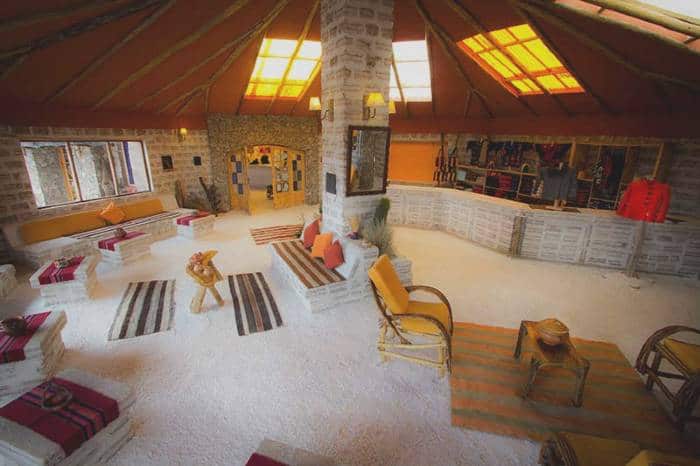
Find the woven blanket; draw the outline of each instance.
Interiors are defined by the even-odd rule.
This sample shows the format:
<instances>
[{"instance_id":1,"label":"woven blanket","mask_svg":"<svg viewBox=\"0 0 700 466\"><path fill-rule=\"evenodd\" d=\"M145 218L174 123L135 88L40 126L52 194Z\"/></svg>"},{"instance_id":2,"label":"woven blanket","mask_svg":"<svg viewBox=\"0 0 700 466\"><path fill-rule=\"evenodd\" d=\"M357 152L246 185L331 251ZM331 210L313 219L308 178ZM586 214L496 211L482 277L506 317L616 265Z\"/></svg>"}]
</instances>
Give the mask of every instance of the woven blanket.
<instances>
[{"instance_id":1,"label":"woven blanket","mask_svg":"<svg viewBox=\"0 0 700 466\"><path fill-rule=\"evenodd\" d=\"M72 235L69 237L76 239L100 239L112 234L114 230L118 228L131 229L135 229L136 227L164 220L171 219L181 216L183 212L175 211L170 211L124 222L116 225L112 225L93 230Z\"/></svg>"},{"instance_id":2,"label":"woven blanket","mask_svg":"<svg viewBox=\"0 0 700 466\"><path fill-rule=\"evenodd\" d=\"M131 239L144 235L144 232L129 232L125 236L120 238L116 237L109 238L98 241L98 248L107 250L114 251L117 244L123 241Z\"/></svg>"},{"instance_id":3,"label":"woven blanket","mask_svg":"<svg viewBox=\"0 0 700 466\"><path fill-rule=\"evenodd\" d=\"M265 331L282 325L282 320L276 303L269 287L261 272L228 276L228 282L233 301L237 328L239 336Z\"/></svg>"},{"instance_id":4,"label":"woven blanket","mask_svg":"<svg viewBox=\"0 0 700 466\"><path fill-rule=\"evenodd\" d=\"M57 411L49 411L42 408L42 399L46 391L53 394L56 390L46 382L28 392L0 409L0 416L28 428L60 446L64 453L68 456L119 416L119 406L117 401L96 391L61 378L55 377L49 382L67 389L73 394L73 399L68 405Z\"/></svg>"},{"instance_id":5,"label":"woven blanket","mask_svg":"<svg viewBox=\"0 0 700 466\"><path fill-rule=\"evenodd\" d=\"M284 225L269 227L250 229L250 233L256 245L264 245L272 242L293 240L299 238L303 228L303 224L298 224L294 225Z\"/></svg>"},{"instance_id":6,"label":"woven blanket","mask_svg":"<svg viewBox=\"0 0 700 466\"><path fill-rule=\"evenodd\" d=\"M24 335L14 337L4 333L0 333L0 364L21 361L26 359L24 348L52 312L43 313L30 315L25 317L27 324L27 328Z\"/></svg>"},{"instance_id":7,"label":"woven blanket","mask_svg":"<svg viewBox=\"0 0 700 466\"><path fill-rule=\"evenodd\" d=\"M277 253L300 280L306 288L314 288L343 281L346 279L336 271L331 269L326 268L322 260L312 257L309 251L305 249L301 241L296 240L272 244Z\"/></svg>"},{"instance_id":8,"label":"woven blanket","mask_svg":"<svg viewBox=\"0 0 700 466\"><path fill-rule=\"evenodd\" d=\"M68 266L60 269L55 263L51 263L41 274L39 277L39 283L45 285L62 282L71 281L75 279L75 272L84 259L84 256L78 256L70 259L70 262Z\"/></svg>"},{"instance_id":9,"label":"woven blanket","mask_svg":"<svg viewBox=\"0 0 700 466\"><path fill-rule=\"evenodd\" d=\"M177 218L176 222L177 224L178 225L189 226L192 221L195 220L206 217L210 215L208 212L198 212L198 213Z\"/></svg>"},{"instance_id":10,"label":"woven blanket","mask_svg":"<svg viewBox=\"0 0 700 466\"><path fill-rule=\"evenodd\" d=\"M116 340L135 337L170 330L173 318L174 302L173 296L175 280L156 280L147 282L130 282L124 294L109 332L108 340Z\"/></svg>"}]
</instances>

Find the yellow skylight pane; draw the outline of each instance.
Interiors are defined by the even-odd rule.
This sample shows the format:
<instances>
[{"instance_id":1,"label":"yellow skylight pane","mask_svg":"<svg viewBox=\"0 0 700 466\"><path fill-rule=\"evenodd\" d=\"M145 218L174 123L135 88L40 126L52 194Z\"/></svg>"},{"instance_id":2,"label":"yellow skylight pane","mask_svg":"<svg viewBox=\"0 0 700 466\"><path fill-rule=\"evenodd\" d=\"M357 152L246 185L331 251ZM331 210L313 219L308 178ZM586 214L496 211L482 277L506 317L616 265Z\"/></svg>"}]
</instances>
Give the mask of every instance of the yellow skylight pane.
<instances>
[{"instance_id":1,"label":"yellow skylight pane","mask_svg":"<svg viewBox=\"0 0 700 466\"><path fill-rule=\"evenodd\" d=\"M263 61L258 72L255 76L257 79L272 80L281 80L285 70L289 62L289 58L262 58Z\"/></svg>"},{"instance_id":2,"label":"yellow skylight pane","mask_svg":"<svg viewBox=\"0 0 700 466\"><path fill-rule=\"evenodd\" d=\"M480 43L481 46L487 49L489 49L493 48L493 44L486 38L481 34L476 34L473 38Z\"/></svg>"},{"instance_id":3,"label":"yellow skylight pane","mask_svg":"<svg viewBox=\"0 0 700 466\"><path fill-rule=\"evenodd\" d=\"M562 81L564 85L568 88L581 88L581 86L579 82L571 75L567 73L562 73L557 75L557 76L561 82Z\"/></svg>"},{"instance_id":4,"label":"yellow skylight pane","mask_svg":"<svg viewBox=\"0 0 700 466\"><path fill-rule=\"evenodd\" d=\"M529 72L533 72L542 71L546 69L543 64L538 61L526 48L519 44L508 46L507 48L511 55L515 57L516 60Z\"/></svg>"},{"instance_id":5,"label":"yellow skylight pane","mask_svg":"<svg viewBox=\"0 0 700 466\"><path fill-rule=\"evenodd\" d=\"M532 91L542 92L540 90L540 89L531 79L527 78L522 80L527 86L529 86Z\"/></svg>"},{"instance_id":6,"label":"yellow skylight pane","mask_svg":"<svg viewBox=\"0 0 700 466\"><path fill-rule=\"evenodd\" d=\"M521 41L537 37L535 33L532 29L528 24L523 24L522 25L514 26L507 29L511 32L519 41Z\"/></svg>"},{"instance_id":7,"label":"yellow skylight pane","mask_svg":"<svg viewBox=\"0 0 700 466\"><path fill-rule=\"evenodd\" d=\"M528 85L523 82L522 80L514 80L510 82L522 93L527 93L531 92L531 90Z\"/></svg>"},{"instance_id":8,"label":"yellow skylight pane","mask_svg":"<svg viewBox=\"0 0 700 466\"><path fill-rule=\"evenodd\" d=\"M507 45L515 42L516 38L509 33L507 29L503 29L495 31L489 33L492 39L493 39L497 42L502 45Z\"/></svg>"},{"instance_id":9,"label":"yellow skylight pane","mask_svg":"<svg viewBox=\"0 0 700 466\"><path fill-rule=\"evenodd\" d=\"M407 101L420 102L428 102L432 100L431 91L430 87L415 87L411 88L403 88L404 96Z\"/></svg>"},{"instance_id":10,"label":"yellow skylight pane","mask_svg":"<svg viewBox=\"0 0 700 466\"><path fill-rule=\"evenodd\" d=\"M294 60L287 76L287 81L299 81L306 82L310 77L313 71L316 66L317 61L307 60Z\"/></svg>"},{"instance_id":11,"label":"yellow skylight pane","mask_svg":"<svg viewBox=\"0 0 700 466\"><path fill-rule=\"evenodd\" d=\"M303 86L291 85L286 85L281 88L280 97L288 98L292 98L299 97L303 89Z\"/></svg>"},{"instance_id":12,"label":"yellow skylight pane","mask_svg":"<svg viewBox=\"0 0 700 466\"><path fill-rule=\"evenodd\" d=\"M268 41L267 46L262 52L267 56L288 57L292 55L297 43L297 40L271 39L265 39Z\"/></svg>"},{"instance_id":13,"label":"yellow skylight pane","mask_svg":"<svg viewBox=\"0 0 700 466\"><path fill-rule=\"evenodd\" d=\"M521 74L521 72L518 68L505 54L498 50L495 50L491 52L496 59L497 59L505 66L515 75Z\"/></svg>"},{"instance_id":14,"label":"yellow skylight pane","mask_svg":"<svg viewBox=\"0 0 700 466\"><path fill-rule=\"evenodd\" d=\"M321 47L321 43L317 41L307 41L309 40L303 42L301 46L297 55L298 58L316 59L320 59L322 50Z\"/></svg>"},{"instance_id":15,"label":"yellow skylight pane","mask_svg":"<svg viewBox=\"0 0 700 466\"><path fill-rule=\"evenodd\" d=\"M536 39L536 40L525 42L525 45L533 55L535 55L539 61L543 63L547 68L551 69L563 67L561 63L557 58L550 50L540 39Z\"/></svg>"},{"instance_id":16,"label":"yellow skylight pane","mask_svg":"<svg viewBox=\"0 0 700 466\"><path fill-rule=\"evenodd\" d=\"M485 49L484 48L479 42L478 42L473 38L468 38L463 41L463 42L468 48L474 52L479 52Z\"/></svg>"},{"instance_id":17,"label":"yellow skylight pane","mask_svg":"<svg viewBox=\"0 0 700 466\"><path fill-rule=\"evenodd\" d=\"M249 95L257 97L271 97L277 94L278 84L250 84L249 87L250 91Z\"/></svg>"},{"instance_id":18,"label":"yellow skylight pane","mask_svg":"<svg viewBox=\"0 0 700 466\"><path fill-rule=\"evenodd\" d=\"M553 91L565 89L564 85L553 75L547 75L541 76L536 78L539 83L548 90Z\"/></svg>"},{"instance_id":19,"label":"yellow skylight pane","mask_svg":"<svg viewBox=\"0 0 700 466\"><path fill-rule=\"evenodd\" d=\"M515 75L509 69L502 64L489 52L485 52L478 55L485 61L500 75L505 78L509 78Z\"/></svg>"}]
</instances>

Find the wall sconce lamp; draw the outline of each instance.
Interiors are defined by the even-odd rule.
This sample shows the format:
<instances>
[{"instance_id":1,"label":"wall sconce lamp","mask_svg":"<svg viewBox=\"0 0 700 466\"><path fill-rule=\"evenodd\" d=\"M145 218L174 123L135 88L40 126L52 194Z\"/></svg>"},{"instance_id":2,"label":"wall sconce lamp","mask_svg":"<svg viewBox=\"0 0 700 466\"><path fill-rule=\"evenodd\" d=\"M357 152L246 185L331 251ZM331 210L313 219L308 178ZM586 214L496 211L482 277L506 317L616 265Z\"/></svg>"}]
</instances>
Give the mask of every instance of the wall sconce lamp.
<instances>
[{"instance_id":1,"label":"wall sconce lamp","mask_svg":"<svg viewBox=\"0 0 700 466\"><path fill-rule=\"evenodd\" d=\"M180 142L182 142L186 139L188 132L187 128L183 127L180 127L178 131L178 138Z\"/></svg>"},{"instance_id":2,"label":"wall sconce lamp","mask_svg":"<svg viewBox=\"0 0 700 466\"><path fill-rule=\"evenodd\" d=\"M394 100L390 100L388 106L388 112L391 116L391 114L396 114L396 107L395 102Z\"/></svg>"},{"instance_id":3,"label":"wall sconce lamp","mask_svg":"<svg viewBox=\"0 0 700 466\"><path fill-rule=\"evenodd\" d=\"M325 111L321 114L320 120L328 119L328 121L333 121L334 115L334 103L333 99L328 99L328 106ZM319 97L315 96L309 98L309 111L322 112L322 107L321 102Z\"/></svg>"},{"instance_id":4,"label":"wall sconce lamp","mask_svg":"<svg viewBox=\"0 0 700 466\"><path fill-rule=\"evenodd\" d=\"M372 119L376 117L376 111L378 107L381 107L386 105L382 94L378 92L372 92L367 95L365 100L365 104L363 108L363 119L366 120Z\"/></svg>"}]
</instances>

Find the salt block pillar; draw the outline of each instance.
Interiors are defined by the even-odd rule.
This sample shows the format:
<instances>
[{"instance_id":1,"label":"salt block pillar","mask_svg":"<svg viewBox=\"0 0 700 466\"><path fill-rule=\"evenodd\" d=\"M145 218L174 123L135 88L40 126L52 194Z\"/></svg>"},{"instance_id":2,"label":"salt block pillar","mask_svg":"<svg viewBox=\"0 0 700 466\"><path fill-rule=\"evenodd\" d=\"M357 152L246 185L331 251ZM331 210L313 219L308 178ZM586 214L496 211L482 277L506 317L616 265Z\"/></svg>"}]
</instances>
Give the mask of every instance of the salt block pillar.
<instances>
[{"instance_id":1,"label":"salt block pillar","mask_svg":"<svg viewBox=\"0 0 700 466\"><path fill-rule=\"evenodd\" d=\"M380 92L388 104L393 32L393 0L321 0L322 82L322 104L324 111L332 98L334 110L333 121L327 118L322 123L322 171L323 229L333 231L342 235L349 231L348 219L353 216L371 217L381 195L346 197L346 186L348 130L349 125L357 125L387 127L389 123L388 107L377 109L376 117L368 120L363 119L364 97L372 92Z\"/></svg>"}]
</instances>

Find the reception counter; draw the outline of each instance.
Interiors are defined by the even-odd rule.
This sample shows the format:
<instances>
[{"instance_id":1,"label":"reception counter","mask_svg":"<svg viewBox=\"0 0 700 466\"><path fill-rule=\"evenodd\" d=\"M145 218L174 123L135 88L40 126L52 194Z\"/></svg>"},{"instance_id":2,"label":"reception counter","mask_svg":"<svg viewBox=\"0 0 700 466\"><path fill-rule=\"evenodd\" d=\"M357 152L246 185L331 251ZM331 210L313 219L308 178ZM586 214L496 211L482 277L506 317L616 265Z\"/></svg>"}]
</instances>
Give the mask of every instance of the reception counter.
<instances>
[{"instance_id":1,"label":"reception counter","mask_svg":"<svg viewBox=\"0 0 700 466\"><path fill-rule=\"evenodd\" d=\"M443 188L403 185L389 185L386 196L393 202L388 216L391 224L442 230L499 252L513 256L549 261L625 269L634 253L639 222L620 217L610 210L579 209L579 213L536 209L527 204L465 191ZM679 223L648 224L637 267L637 271L699 277L700 272L700 221L686 221Z\"/></svg>"}]
</instances>

